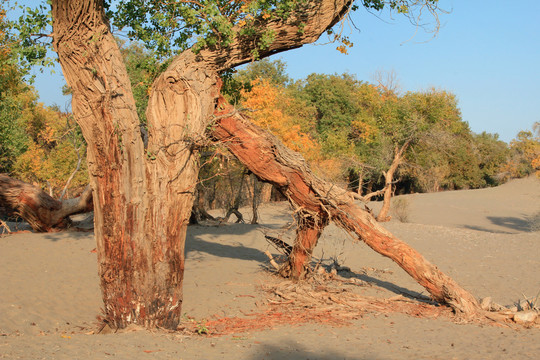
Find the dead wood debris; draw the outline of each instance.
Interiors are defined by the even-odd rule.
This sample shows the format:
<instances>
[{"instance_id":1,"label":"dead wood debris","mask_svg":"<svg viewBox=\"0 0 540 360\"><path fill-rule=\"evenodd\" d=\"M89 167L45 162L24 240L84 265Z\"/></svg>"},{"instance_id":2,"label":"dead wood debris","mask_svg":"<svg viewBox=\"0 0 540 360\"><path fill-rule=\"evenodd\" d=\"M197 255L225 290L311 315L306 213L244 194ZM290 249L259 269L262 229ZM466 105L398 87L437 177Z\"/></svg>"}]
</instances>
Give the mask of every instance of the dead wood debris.
<instances>
[{"instance_id":1,"label":"dead wood debris","mask_svg":"<svg viewBox=\"0 0 540 360\"><path fill-rule=\"evenodd\" d=\"M313 272L307 281L295 282L278 278L260 286L266 298L263 304L257 305L262 311L248 314L244 317L225 317L202 322L193 322L183 325L181 329L187 333L212 336L219 336L271 329L277 326L295 326L310 322L325 324L336 327L352 325L351 321L360 319L366 315L376 315L395 313L400 313L419 318L443 318L456 323L471 323L519 328L540 328L540 317L536 308L515 311L490 302L486 311L473 318L464 319L455 315L450 307L409 298L402 295L397 295L390 298L378 298L355 293L349 288L352 284L349 280L330 273ZM371 286L371 284L364 282L359 283L355 282L354 285ZM527 303L536 305L535 301L527 300ZM483 301L484 306L489 302Z\"/></svg>"},{"instance_id":2,"label":"dead wood debris","mask_svg":"<svg viewBox=\"0 0 540 360\"><path fill-rule=\"evenodd\" d=\"M271 244L275 246L277 250L283 253L287 256L289 256L293 250L292 246L291 246L280 239L271 236L265 235L265 237Z\"/></svg>"},{"instance_id":3,"label":"dead wood debris","mask_svg":"<svg viewBox=\"0 0 540 360\"><path fill-rule=\"evenodd\" d=\"M310 322L325 324L338 327L351 325L351 321L359 319L368 313L377 315L398 312L417 317L429 317L433 318L443 315L451 318L451 309L415 301L400 295L387 299L381 299L357 295L344 286L350 286L345 279L338 279L326 280L319 274L314 274L309 280L301 282L293 282L289 280L271 282L261 286L261 290L266 294L266 298L261 308L265 311L248 314L244 317L225 317L202 322L193 321L182 325L180 330L194 334L214 336L218 336L270 329L279 325L294 326ZM370 285L364 282L365 287Z\"/></svg>"}]
</instances>

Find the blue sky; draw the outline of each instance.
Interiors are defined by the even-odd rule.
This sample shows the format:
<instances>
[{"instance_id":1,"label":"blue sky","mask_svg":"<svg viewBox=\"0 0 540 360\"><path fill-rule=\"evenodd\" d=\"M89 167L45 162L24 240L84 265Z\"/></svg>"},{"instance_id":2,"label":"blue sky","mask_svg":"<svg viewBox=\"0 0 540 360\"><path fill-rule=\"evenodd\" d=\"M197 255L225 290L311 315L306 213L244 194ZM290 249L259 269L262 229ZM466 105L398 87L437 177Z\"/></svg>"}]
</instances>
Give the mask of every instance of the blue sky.
<instances>
[{"instance_id":1,"label":"blue sky","mask_svg":"<svg viewBox=\"0 0 540 360\"><path fill-rule=\"evenodd\" d=\"M376 71L395 71L402 91L420 91L434 87L452 92L457 96L463 119L468 122L473 131L479 133L483 131L499 134L501 139L507 142L514 138L519 131L532 128L533 123L540 120L540 0L524 0L517 2L506 0L481 1L477 0L440 0L440 7L452 13L440 16L441 28L435 38L421 29L417 29L406 20L395 15L393 20L385 13L377 17L360 8L352 17L358 30L352 30L350 37L354 44L346 56L335 50L336 44L319 45L326 42L324 34L318 45L310 45L275 56L287 62L287 72L293 79L301 79L312 73L340 74L346 72L356 75L359 80L371 81ZM57 104L63 109L70 100L60 94L63 81L59 70L53 76L46 69L43 74L37 74L36 87L43 102L48 105Z\"/></svg>"}]
</instances>

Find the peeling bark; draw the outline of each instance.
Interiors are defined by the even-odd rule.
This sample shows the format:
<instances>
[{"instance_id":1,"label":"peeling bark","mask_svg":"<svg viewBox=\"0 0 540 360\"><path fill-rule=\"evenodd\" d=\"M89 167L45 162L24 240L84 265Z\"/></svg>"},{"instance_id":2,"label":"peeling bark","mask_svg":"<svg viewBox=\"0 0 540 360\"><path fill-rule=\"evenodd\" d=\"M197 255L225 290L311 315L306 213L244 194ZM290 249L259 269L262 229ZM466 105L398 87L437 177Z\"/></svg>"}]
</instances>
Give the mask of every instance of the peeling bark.
<instances>
[{"instance_id":1,"label":"peeling bark","mask_svg":"<svg viewBox=\"0 0 540 360\"><path fill-rule=\"evenodd\" d=\"M40 189L32 185L10 177L6 175L0 174L0 203L6 208L29 223L33 230L39 232L47 232L65 228L69 226L70 222L68 216L80 213L92 211L93 206L91 188L87 187L81 196L77 198L60 201L55 199Z\"/></svg>"},{"instance_id":2,"label":"peeling bark","mask_svg":"<svg viewBox=\"0 0 540 360\"><path fill-rule=\"evenodd\" d=\"M110 31L103 7L103 1L57 0L52 2L54 44L67 82L73 91L72 109L88 144L87 157L91 185L94 190L95 230L101 287L105 309L105 320L113 327L122 328L131 323L152 327L176 328L181 318L182 290L185 233L190 215L198 170L196 141L204 131L206 119L212 115L215 95L213 91L218 75L212 71L208 77L204 68L200 69L190 52L178 57L171 67L155 81L147 113L149 131L148 148L144 146L130 82L116 41Z\"/></svg>"},{"instance_id":3,"label":"peeling bark","mask_svg":"<svg viewBox=\"0 0 540 360\"><path fill-rule=\"evenodd\" d=\"M329 218L379 253L393 260L429 292L434 300L452 307L456 312L471 316L480 311L479 304L474 297L415 250L380 226L370 213L366 212L354 203L354 194L318 179L311 172L301 156L284 147L278 139L247 121L245 116L235 111L233 107L221 99L219 108L223 110L216 112L217 121L212 133L215 139L225 144L231 152L255 174L263 180L271 183L285 195L296 209L313 218ZM306 238L305 233L313 230L308 228L299 231L300 238ZM319 236L315 234L306 237L312 239ZM301 247L298 243L298 238L294 246Z\"/></svg>"}]
</instances>

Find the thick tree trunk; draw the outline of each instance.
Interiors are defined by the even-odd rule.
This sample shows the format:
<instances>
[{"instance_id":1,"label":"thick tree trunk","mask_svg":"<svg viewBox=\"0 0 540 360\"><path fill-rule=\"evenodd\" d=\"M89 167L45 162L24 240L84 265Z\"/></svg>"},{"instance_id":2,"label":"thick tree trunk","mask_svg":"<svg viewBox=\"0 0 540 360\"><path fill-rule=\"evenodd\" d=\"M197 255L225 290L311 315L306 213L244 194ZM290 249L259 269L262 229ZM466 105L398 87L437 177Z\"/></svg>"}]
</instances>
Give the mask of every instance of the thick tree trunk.
<instances>
[{"instance_id":1,"label":"thick tree trunk","mask_svg":"<svg viewBox=\"0 0 540 360\"><path fill-rule=\"evenodd\" d=\"M184 267L184 244L198 172L197 150L206 126L212 116L218 75L216 71L198 64L193 53L189 51L176 58L165 73L160 76L153 85L147 113L149 133L148 147L144 146L129 79L116 42L108 27L101 0L57 0L52 3L54 23L54 43L66 79L73 92L72 108L88 145L88 165L91 185L94 190L95 232L106 321L112 326L121 328L131 323L152 327L176 328L181 318L182 282Z\"/></svg>"},{"instance_id":2,"label":"thick tree trunk","mask_svg":"<svg viewBox=\"0 0 540 360\"><path fill-rule=\"evenodd\" d=\"M30 184L11 178L5 174L0 174L0 204L29 223L33 230L40 232L46 232L66 228L70 223L68 216L80 213L92 211L92 190L88 186L80 197L61 201L54 199L42 190Z\"/></svg>"},{"instance_id":3,"label":"thick tree trunk","mask_svg":"<svg viewBox=\"0 0 540 360\"><path fill-rule=\"evenodd\" d=\"M304 160L297 154L284 147L276 138L247 121L222 99L220 107L222 111L217 112L218 121L213 130L214 137L225 144L234 155L262 180L272 183L282 192L297 209L314 218L327 216L348 231L353 233L375 251L393 260L426 289L436 301L450 305L455 311L469 315L475 314L480 308L474 297L428 261L416 251L381 227L370 214L354 203L352 194L325 182L312 175Z\"/></svg>"},{"instance_id":4,"label":"thick tree trunk","mask_svg":"<svg viewBox=\"0 0 540 360\"><path fill-rule=\"evenodd\" d=\"M396 145L394 152L394 157L392 163L390 167L387 171L383 173L385 180L385 186L383 190L384 194L383 205L380 211L377 216L377 221L381 222L385 222L391 220L391 216L388 215L390 208L391 204L391 200L393 193L393 179L394 175L402 161L405 152L409 146L412 140L407 140L400 148Z\"/></svg>"}]
</instances>

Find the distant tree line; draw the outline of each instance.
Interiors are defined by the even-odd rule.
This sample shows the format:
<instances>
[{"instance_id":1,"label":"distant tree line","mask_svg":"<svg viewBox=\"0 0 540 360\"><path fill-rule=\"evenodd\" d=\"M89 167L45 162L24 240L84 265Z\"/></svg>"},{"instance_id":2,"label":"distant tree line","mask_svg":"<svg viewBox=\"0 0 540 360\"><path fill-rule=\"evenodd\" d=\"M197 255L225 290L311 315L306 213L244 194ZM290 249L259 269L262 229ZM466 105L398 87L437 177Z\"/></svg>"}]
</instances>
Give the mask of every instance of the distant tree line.
<instances>
[{"instance_id":1,"label":"distant tree line","mask_svg":"<svg viewBox=\"0 0 540 360\"><path fill-rule=\"evenodd\" d=\"M497 134L474 134L462 118L455 95L446 91L432 88L425 91L400 93L391 76L374 84L358 80L352 74L311 74L305 79L294 81L288 79L283 62L263 60L237 72L231 79L237 83L229 88L240 88L240 96L233 95L247 108L254 110L252 117L256 123L270 130L290 147L302 153L320 173L338 182L346 182L347 186L363 195L385 186L384 174L390 167L398 150L407 145L400 165L394 177L397 192L402 193L481 188L498 185L512 178L524 177L538 170L538 159L540 155L540 129L538 124L530 131L521 131L509 145L499 139Z\"/></svg>"},{"instance_id":2,"label":"distant tree line","mask_svg":"<svg viewBox=\"0 0 540 360\"><path fill-rule=\"evenodd\" d=\"M224 91L230 99L248 112L255 123L270 131L292 149L301 153L319 175L345 186L364 197L370 195L383 196L385 189L394 193L429 192L460 189L473 189L499 185L513 178L525 177L540 170L540 127L537 123L533 129L522 131L508 144L498 138L498 134L474 134L461 116L456 96L452 93L434 88L417 92L400 92L393 75L378 74L374 83L361 81L351 74L312 74L303 80L294 81L286 74L286 64L279 60L261 60L234 72L223 73ZM0 171L40 186L58 197L69 188L73 193L80 192L88 180L85 161L85 145L79 129L69 113L56 107L46 107L37 101L37 94L28 81L28 69L14 61L8 33L0 29ZM208 143L202 152L200 179L197 191L202 199L196 202L202 208L221 208L232 209L249 204L255 196L258 202L280 197L261 184L250 174L219 144ZM167 65L138 44L119 41L131 79L141 121L141 131L145 133L145 107L148 102L148 90L154 79Z\"/></svg>"}]
</instances>

